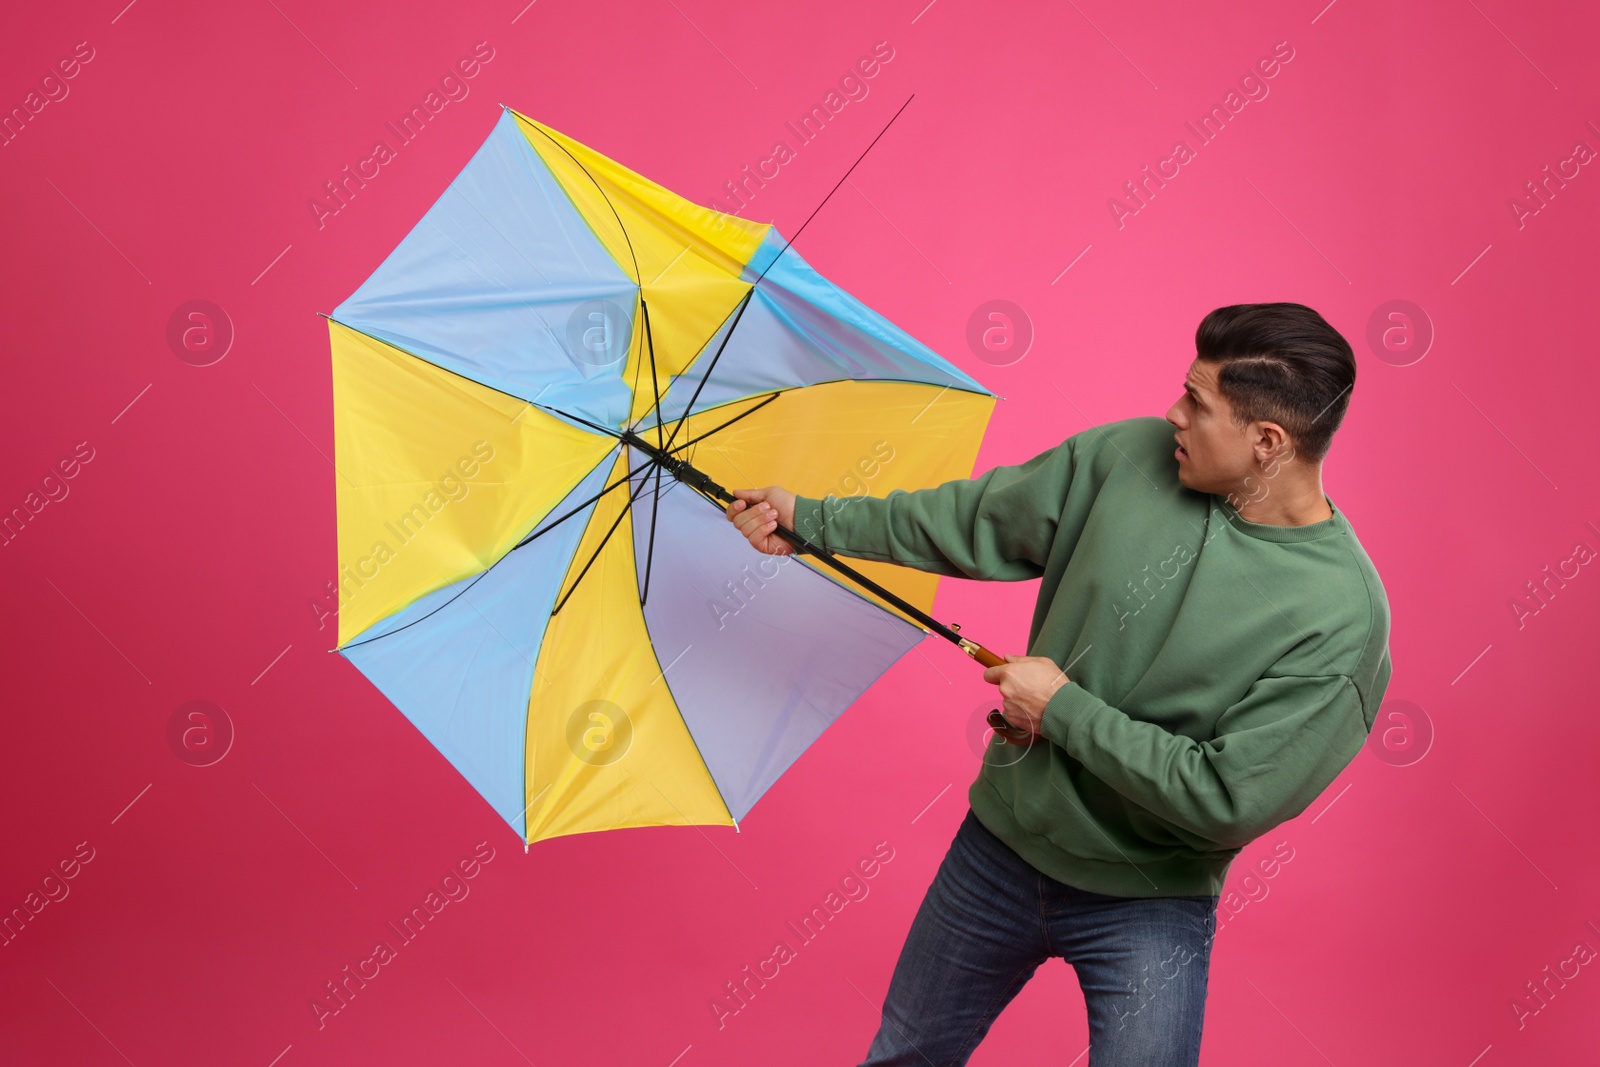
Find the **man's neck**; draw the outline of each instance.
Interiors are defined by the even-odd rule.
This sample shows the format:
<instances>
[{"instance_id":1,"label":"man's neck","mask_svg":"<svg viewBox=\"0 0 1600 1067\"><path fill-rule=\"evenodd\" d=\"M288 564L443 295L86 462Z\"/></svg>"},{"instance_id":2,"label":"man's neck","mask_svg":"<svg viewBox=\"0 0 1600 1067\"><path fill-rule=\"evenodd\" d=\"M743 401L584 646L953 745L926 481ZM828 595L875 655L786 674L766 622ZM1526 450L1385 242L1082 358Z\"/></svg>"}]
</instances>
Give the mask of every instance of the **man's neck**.
<instances>
[{"instance_id":1,"label":"man's neck","mask_svg":"<svg viewBox=\"0 0 1600 1067\"><path fill-rule=\"evenodd\" d=\"M1302 526L1331 519L1333 514L1322 488L1319 465L1312 467L1280 468L1276 476L1270 478L1259 472L1252 483L1253 492L1238 491L1229 498L1245 521L1266 525Z\"/></svg>"}]
</instances>

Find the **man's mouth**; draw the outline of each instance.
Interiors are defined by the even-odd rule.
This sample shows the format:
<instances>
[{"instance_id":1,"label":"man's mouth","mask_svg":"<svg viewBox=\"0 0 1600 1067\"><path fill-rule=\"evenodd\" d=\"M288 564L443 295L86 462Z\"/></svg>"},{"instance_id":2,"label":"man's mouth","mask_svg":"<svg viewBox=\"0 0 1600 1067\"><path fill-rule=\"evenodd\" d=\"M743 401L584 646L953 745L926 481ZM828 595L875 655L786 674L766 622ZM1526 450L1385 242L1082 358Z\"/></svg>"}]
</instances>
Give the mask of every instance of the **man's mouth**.
<instances>
[{"instance_id":1,"label":"man's mouth","mask_svg":"<svg viewBox=\"0 0 1600 1067\"><path fill-rule=\"evenodd\" d=\"M1187 450L1182 445L1175 436L1174 440L1179 444L1174 455L1180 460L1188 457Z\"/></svg>"}]
</instances>

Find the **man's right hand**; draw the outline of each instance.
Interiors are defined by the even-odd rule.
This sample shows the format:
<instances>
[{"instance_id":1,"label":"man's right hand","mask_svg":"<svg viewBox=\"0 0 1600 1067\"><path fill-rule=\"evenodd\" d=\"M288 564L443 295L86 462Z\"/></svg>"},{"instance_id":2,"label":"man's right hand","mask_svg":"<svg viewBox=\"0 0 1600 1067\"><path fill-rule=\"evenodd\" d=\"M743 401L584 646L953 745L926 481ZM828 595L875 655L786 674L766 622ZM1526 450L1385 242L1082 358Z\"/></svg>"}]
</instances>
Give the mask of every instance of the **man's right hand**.
<instances>
[{"instance_id":1,"label":"man's right hand","mask_svg":"<svg viewBox=\"0 0 1600 1067\"><path fill-rule=\"evenodd\" d=\"M779 524L793 531L795 494L779 486L771 486L761 489L731 490L736 499L727 506L726 513L728 518L759 552L772 555L786 555L794 553L794 546L775 532Z\"/></svg>"}]
</instances>

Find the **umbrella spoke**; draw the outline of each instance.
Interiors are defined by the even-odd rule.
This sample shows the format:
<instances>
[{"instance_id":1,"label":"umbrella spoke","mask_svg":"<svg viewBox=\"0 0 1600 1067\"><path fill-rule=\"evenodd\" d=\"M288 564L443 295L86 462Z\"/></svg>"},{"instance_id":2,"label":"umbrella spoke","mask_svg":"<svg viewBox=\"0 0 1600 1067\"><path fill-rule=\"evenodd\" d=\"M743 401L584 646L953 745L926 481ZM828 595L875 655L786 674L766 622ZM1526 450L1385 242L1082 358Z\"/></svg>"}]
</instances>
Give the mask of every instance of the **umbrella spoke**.
<instances>
[{"instance_id":1,"label":"umbrella spoke","mask_svg":"<svg viewBox=\"0 0 1600 1067\"><path fill-rule=\"evenodd\" d=\"M714 428L702 434L675 447L670 451L677 452L688 447L755 412L781 395L781 391L771 394L759 404L744 411Z\"/></svg>"},{"instance_id":2,"label":"umbrella spoke","mask_svg":"<svg viewBox=\"0 0 1600 1067\"><path fill-rule=\"evenodd\" d=\"M728 311L723 320L718 324L717 331L714 331L712 337L715 338L716 332L721 331L723 326L727 324L742 307L742 302ZM660 399L658 396L653 411L647 410L643 415L648 416L653 413L656 415L658 423L661 423L660 407ZM633 429L637 429L638 426L643 424L642 421L634 424ZM669 390L673 386L674 382L669 382L668 387ZM705 343L709 345L710 339ZM664 445L664 441L659 443Z\"/></svg>"},{"instance_id":3,"label":"umbrella spoke","mask_svg":"<svg viewBox=\"0 0 1600 1067\"><path fill-rule=\"evenodd\" d=\"M860 163L888 130L914 98L914 93L899 109L807 218L762 271L743 298L733 322L685 409L667 443L668 450L678 430L691 414L696 399L737 326L740 318L756 288L805 229L849 177Z\"/></svg>"},{"instance_id":4,"label":"umbrella spoke","mask_svg":"<svg viewBox=\"0 0 1600 1067\"><path fill-rule=\"evenodd\" d=\"M670 449L678 431L692 412L694 404L730 340L745 310L748 306L755 290L753 285L742 298L728 330L685 407L684 412L674 427L666 442L665 449Z\"/></svg>"},{"instance_id":5,"label":"umbrella spoke","mask_svg":"<svg viewBox=\"0 0 1600 1067\"><path fill-rule=\"evenodd\" d=\"M583 163L541 124L517 112L529 125L536 129L564 153L588 177L602 197L611 211L628 246L634 269L634 279L637 286L643 287L642 276L638 265L637 256L625 225L605 189Z\"/></svg>"},{"instance_id":6,"label":"umbrella spoke","mask_svg":"<svg viewBox=\"0 0 1600 1067\"><path fill-rule=\"evenodd\" d=\"M530 405L556 414L582 424L603 434L620 440L622 436L620 431L593 422L550 405L539 404L533 401L525 401Z\"/></svg>"},{"instance_id":7,"label":"umbrella spoke","mask_svg":"<svg viewBox=\"0 0 1600 1067\"><path fill-rule=\"evenodd\" d=\"M422 616L404 625L382 634L343 646L344 649L354 648L398 633L427 619L462 596L493 569L493 565L479 574L465 586L449 598Z\"/></svg>"},{"instance_id":8,"label":"umbrella spoke","mask_svg":"<svg viewBox=\"0 0 1600 1067\"><path fill-rule=\"evenodd\" d=\"M611 491L624 484L635 474L650 466L655 461L647 461L620 479L571 509L553 522L531 534L501 557L501 561L513 551L524 546ZM499 564L499 560L477 575L468 584L424 615L391 631L343 647L352 648L398 633L427 619L462 596Z\"/></svg>"},{"instance_id":9,"label":"umbrella spoke","mask_svg":"<svg viewBox=\"0 0 1600 1067\"><path fill-rule=\"evenodd\" d=\"M584 578L622 520L630 511L634 501L647 483L647 479L640 479L640 486L630 496L626 504L620 509L619 513L571 586L551 613L552 617L558 613Z\"/></svg>"},{"instance_id":10,"label":"umbrella spoke","mask_svg":"<svg viewBox=\"0 0 1600 1067\"><path fill-rule=\"evenodd\" d=\"M578 504L549 525L538 529L513 547L513 551L524 546L599 499L616 488L624 484L640 471L651 465L653 459L646 462L584 501Z\"/></svg>"},{"instance_id":11,"label":"umbrella spoke","mask_svg":"<svg viewBox=\"0 0 1600 1067\"><path fill-rule=\"evenodd\" d=\"M915 97L913 93L889 120L878 134L807 218L799 228L757 278L753 286L759 284L787 249L791 247L805 229L849 177L854 170L888 130Z\"/></svg>"},{"instance_id":12,"label":"umbrella spoke","mask_svg":"<svg viewBox=\"0 0 1600 1067\"><path fill-rule=\"evenodd\" d=\"M654 471L656 482L652 500L651 524L647 552L647 557L644 581L640 599L640 607L643 608L647 599L653 558L653 546L661 491L660 487L661 467L658 462Z\"/></svg>"},{"instance_id":13,"label":"umbrella spoke","mask_svg":"<svg viewBox=\"0 0 1600 1067\"><path fill-rule=\"evenodd\" d=\"M661 433L663 425L660 415L660 404L661 396L657 374L656 359L653 344L653 332L650 321L648 306L641 294L641 305L645 330L645 340L648 347L650 366L652 374L652 382L654 402L653 409L656 416L657 446L661 447L663 443Z\"/></svg>"}]
</instances>

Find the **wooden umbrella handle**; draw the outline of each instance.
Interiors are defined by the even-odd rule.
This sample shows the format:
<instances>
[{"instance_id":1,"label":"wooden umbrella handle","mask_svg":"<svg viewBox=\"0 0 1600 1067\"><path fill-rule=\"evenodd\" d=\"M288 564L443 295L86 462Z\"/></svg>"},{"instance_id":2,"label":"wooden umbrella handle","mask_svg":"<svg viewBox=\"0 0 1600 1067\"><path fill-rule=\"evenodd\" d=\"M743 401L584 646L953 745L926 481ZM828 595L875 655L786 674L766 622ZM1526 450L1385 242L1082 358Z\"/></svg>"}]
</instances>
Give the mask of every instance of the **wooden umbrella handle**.
<instances>
[{"instance_id":1,"label":"wooden umbrella handle","mask_svg":"<svg viewBox=\"0 0 1600 1067\"><path fill-rule=\"evenodd\" d=\"M970 639L963 637L960 642L962 649L987 668L1005 663L1005 657Z\"/></svg>"},{"instance_id":2,"label":"wooden umbrella handle","mask_svg":"<svg viewBox=\"0 0 1600 1067\"><path fill-rule=\"evenodd\" d=\"M1006 720L998 708L989 710L986 720L991 729L1005 741L1012 744L1030 745L1037 737L1031 731L1015 725ZM987 668L1005 663L1005 657L970 639L962 637L961 642L962 649Z\"/></svg>"},{"instance_id":3,"label":"wooden umbrella handle","mask_svg":"<svg viewBox=\"0 0 1600 1067\"><path fill-rule=\"evenodd\" d=\"M992 709L987 713L986 720L993 732L1000 736L1008 743L1022 745L1030 745L1033 741L1038 739L1036 735L1024 728L1016 726L1005 719L1000 709Z\"/></svg>"}]
</instances>

